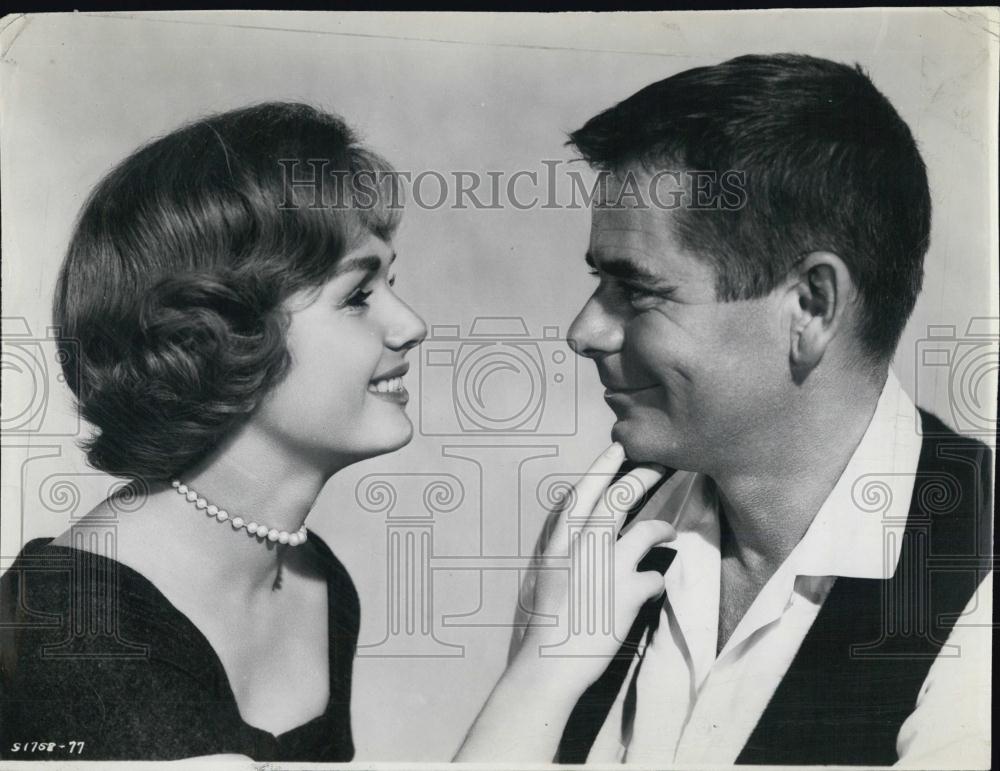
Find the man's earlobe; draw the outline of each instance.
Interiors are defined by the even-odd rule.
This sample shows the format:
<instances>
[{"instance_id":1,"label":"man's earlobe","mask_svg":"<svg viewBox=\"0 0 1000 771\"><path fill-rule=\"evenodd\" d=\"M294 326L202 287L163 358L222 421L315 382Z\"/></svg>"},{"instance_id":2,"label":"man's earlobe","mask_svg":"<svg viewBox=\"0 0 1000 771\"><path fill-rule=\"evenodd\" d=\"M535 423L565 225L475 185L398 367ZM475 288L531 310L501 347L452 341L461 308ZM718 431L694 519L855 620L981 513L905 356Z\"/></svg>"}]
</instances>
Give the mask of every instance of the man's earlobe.
<instances>
[{"instance_id":1,"label":"man's earlobe","mask_svg":"<svg viewBox=\"0 0 1000 771\"><path fill-rule=\"evenodd\" d=\"M830 343L838 333L844 321L846 305L853 293L853 284L847 266L838 255L828 252L815 252L809 254L798 264L792 289L797 305L792 311L790 325L790 362L796 382L801 382L820 363Z\"/></svg>"}]
</instances>

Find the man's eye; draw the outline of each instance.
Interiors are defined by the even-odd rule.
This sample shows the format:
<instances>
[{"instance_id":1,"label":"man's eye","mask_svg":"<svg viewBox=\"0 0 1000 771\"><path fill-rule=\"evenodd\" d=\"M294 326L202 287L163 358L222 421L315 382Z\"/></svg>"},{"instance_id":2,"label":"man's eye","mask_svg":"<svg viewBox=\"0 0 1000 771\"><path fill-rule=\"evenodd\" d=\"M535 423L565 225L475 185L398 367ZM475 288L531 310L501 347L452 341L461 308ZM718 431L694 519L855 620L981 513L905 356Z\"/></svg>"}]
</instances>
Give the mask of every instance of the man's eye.
<instances>
[{"instance_id":1,"label":"man's eye","mask_svg":"<svg viewBox=\"0 0 1000 771\"><path fill-rule=\"evenodd\" d=\"M390 287L394 287L396 283L396 276L395 274L389 277L387 282Z\"/></svg>"},{"instance_id":2,"label":"man's eye","mask_svg":"<svg viewBox=\"0 0 1000 771\"><path fill-rule=\"evenodd\" d=\"M628 284L622 284L622 290L631 304L640 309L652 308L670 297L670 291L659 291L640 286Z\"/></svg>"},{"instance_id":3,"label":"man's eye","mask_svg":"<svg viewBox=\"0 0 1000 771\"><path fill-rule=\"evenodd\" d=\"M598 278L600 277L600 274L598 270L594 269L590 269L588 272L589 275L593 277Z\"/></svg>"},{"instance_id":4,"label":"man's eye","mask_svg":"<svg viewBox=\"0 0 1000 771\"><path fill-rule=\"evenodd\" d=\"M367 301L373 292L364 290L359 288L354 291L347 299L345 302L345 306L358 308L363 307L367 307Z\"/></svg>"},{"instance_id":5,"label":"man's eye","mask_svg":"<svg viewBox=\"0 0 1000 771\"><path fill-rule=\"evenodd\" d=\"M627 284L623 284L623 290L630 299L639 299L646 297L654 296L654 293L650 290L640 286L631 285Z\"/></svg>"}]
</instances>

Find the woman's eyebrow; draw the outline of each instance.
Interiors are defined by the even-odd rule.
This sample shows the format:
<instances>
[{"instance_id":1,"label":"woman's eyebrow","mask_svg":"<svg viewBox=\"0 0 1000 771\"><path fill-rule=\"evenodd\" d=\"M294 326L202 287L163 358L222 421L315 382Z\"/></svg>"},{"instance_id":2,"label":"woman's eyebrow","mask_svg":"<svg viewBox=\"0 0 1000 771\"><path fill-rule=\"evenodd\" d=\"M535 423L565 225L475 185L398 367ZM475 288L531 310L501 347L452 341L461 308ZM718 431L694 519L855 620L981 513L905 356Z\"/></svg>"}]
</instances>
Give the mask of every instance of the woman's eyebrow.
<instances>
[{"instance_id":1,"label":"woman's eyebrow","mask_svg":"<svg viewBox=\"0 0 1000 771\"><path fill-rule=\"evenodd\" d=\"M376 272L381 268L382 264L381 258L375 255L366 255L346 259L339 263L333 273L337 275L354 271L364 271L370 273ZM393 252L387 263L390 265L396 260L396 253Z\"/></svg>"}]
</instances>

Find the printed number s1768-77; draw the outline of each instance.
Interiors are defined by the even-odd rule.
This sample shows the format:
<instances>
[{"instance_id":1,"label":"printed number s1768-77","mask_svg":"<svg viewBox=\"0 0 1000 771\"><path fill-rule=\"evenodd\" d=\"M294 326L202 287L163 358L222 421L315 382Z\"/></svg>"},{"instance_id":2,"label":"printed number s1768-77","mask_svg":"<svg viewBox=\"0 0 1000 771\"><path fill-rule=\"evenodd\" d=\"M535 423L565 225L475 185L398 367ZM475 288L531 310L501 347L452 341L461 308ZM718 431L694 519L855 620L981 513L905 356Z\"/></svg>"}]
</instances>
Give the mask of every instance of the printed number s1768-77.
<instances>
[{"instance_id":1,"label":"printed number s1768-77","mask_svg":"<svg viewBox=\"0 0 1000 771\"><path fill-rule=\"evenodd\" d=\"M13 753L54 753L57 749L68 751L68 754L75 754L82 755L84 751L85 741L53 742L46 742L32 741L30 742L18 742L12 743L10 750Z\"/></svg>"}]
</instances>

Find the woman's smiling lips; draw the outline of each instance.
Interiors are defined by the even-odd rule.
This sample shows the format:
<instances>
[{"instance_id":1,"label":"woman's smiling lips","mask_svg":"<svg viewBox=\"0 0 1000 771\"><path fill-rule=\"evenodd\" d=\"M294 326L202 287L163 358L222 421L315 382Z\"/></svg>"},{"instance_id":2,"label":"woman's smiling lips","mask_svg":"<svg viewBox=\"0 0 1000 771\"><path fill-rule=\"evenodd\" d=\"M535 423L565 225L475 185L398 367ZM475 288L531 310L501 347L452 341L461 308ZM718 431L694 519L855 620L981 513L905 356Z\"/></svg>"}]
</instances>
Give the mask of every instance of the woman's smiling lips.
<instances>
[{"instance_id":1,"label":"woman's smiling lips","mask_svg":"<svg viewBox=\"0 0 1000 771\"><path fill-rule=\"evenodd\" d=\"M409 398L408 392L403 384L402 379L410 367L407 363L393 368L379 375L371 380L368 386L368 392L382 399L403 405L407 403Z\"/></svg>"}]
</instances>

